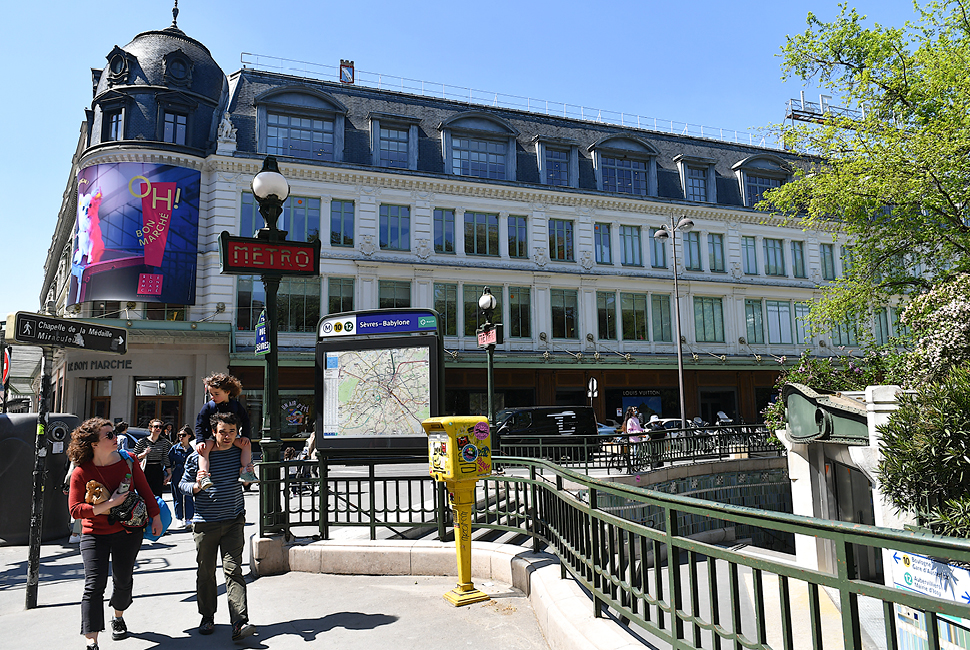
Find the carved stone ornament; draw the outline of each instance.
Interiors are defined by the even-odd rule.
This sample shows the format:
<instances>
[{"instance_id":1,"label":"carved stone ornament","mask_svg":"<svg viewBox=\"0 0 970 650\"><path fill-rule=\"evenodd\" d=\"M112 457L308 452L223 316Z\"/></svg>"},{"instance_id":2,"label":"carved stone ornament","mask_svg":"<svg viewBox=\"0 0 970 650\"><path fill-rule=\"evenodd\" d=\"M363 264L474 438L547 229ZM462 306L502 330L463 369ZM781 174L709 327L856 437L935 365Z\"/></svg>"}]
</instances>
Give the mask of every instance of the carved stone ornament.
<instances>
[{"instance_id":1,"label":"carved stone ornament","mask_svg":"<svg viewBox=\"0 0 970 650\"><path fill-rule=\"evenodd\" d=\"M585 249L580 256L580 263L583 268L588 271L592 268L593 264L593 259L591 251Z\"/></svg>"},{"instance_id":2,"label":"carved stone ornament","mask_svg":"<svg viewBox=\"0 0 970 650\"><path fill-rule=\"evenodd\" d=\"M428 239L418 239L416 242L415 253L419 259L425 260L429 258L433 252L432 250L431 241Z\"/></svg>"},{"instance_id":3,"label":"carved stone ornament","mask_svg":"<svg viewBox=\"0 0 970 650\"><path fill-rule=\"evenodd\" d=\"M230 113L226 110L218 129L218 142L230 142L235 143L237 130L235 126L232 123L230 117Z\"/></svg>"},{"instance_id":4,"label":"carved stone ornament","mask_svg":"<svg viewBox=\"0 0 970 650\"><path fill-rule=\"evenodd\" d=\"M731 263L731 274L735 280L740 280L742 277L742 267L740 262L735 261Z\"/></svg>"},{"instance_id":5,"label":"carved stone ornament","mask_svg":"<svg viewBox=\"0 0 970 650\"><path fill-rule=\"evenodd\" d=\"M822 280L821 273L820 269L814 267L811 271L810 276L811 280L816 284L820 284Z\"/></svg>"},{"instance_id":6,"label":"carved stone ornament","mask_svg":"<svg viewBox=\"0 0 970 650\"><path fill-rule=\"evenodd\" d=\"M539 267L544 267L548 264L549 260L547 253L547 249L544 247L535 247L534 252L533 259Z\"/></svg>"},{"instance_id":7,"label":"carved stone ornament","mask_svg":"<svg viewBox=\"0 0 970 650\"><path fill-rule=\"evenodd\" d=\"M361 238L362 242L361 243L360 249L363 254L369 256L374 254L377 249L374 243L374 239L373 235L363 235Z\"/></svg>"}]
</instances>

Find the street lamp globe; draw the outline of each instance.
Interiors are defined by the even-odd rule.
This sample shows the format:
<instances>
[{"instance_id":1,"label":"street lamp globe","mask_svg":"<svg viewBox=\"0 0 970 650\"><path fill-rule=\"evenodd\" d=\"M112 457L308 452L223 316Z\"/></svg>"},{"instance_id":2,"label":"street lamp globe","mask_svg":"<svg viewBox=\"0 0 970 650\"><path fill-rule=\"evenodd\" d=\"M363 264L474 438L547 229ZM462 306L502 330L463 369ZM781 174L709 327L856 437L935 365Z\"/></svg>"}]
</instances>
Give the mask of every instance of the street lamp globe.
<instances>
[{"instance_id":1,"label":"street lamp globe","mask_svg":"<svg viewBox=\"0 0 970 650\"><path fill-rule=\"evenodd\" d=\"M267 156L261 171L254 176L251 186L255 198L259 201L264 201L272 198L281 203L286 200L289 193L289 186L285 177L280 173L276 159L271 156Z\"/></svg>"},{"instance_id":2,"label":"street lamp globe","mask_svg":"<svg viewBox=\"0 0 970 650\"><path fill-rule=\"evenodd\" d=\"M694 222L692 220L685 216L677 223L676 230L683 232L687 232L691 230L694 226Z\"/></svg>"},{"instance_id":3,"label":"street lamp globe","mask_svg":"<svg viewBox=\"0 0 970 650\"><path fill-rule=\"evenodd\" d=\"M497 300L487 287L485 287L482 295L479 299L478 303L481 310L487 312L491 312L497 305Z\"/></svg>"},{"instance_id":4,"label":"street lamp globe","mask_svg":"<svg viewBox=\"0 0 970 650\"><path fill-rule=\"evenodd\" d=\"M666 225L661 225L661 227L654 232L654 238L659 241L664 242L669 238L669 233L667 229Z\"/></svg>"}]
</instances>

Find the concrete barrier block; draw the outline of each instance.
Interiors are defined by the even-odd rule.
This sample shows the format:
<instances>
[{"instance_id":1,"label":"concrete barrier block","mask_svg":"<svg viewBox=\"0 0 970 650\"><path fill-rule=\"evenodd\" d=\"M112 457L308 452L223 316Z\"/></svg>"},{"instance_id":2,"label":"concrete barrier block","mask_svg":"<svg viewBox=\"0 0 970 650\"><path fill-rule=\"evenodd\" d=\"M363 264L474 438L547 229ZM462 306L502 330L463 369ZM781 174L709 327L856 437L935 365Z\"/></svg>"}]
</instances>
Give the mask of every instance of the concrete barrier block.
<instances>
[{"instance_id":1,"label":"concrete barrier block","mask_svg":"<svg viewBox=\"0 0 970 650\"><path fill-rule=\"evenodd\" d=\"M291 571L296 571L312 573L321 573L321 567L323 552L321 548L310 545L309 546L293 547L289 549L289 565Z\"/></svg>"},{"instance_id":2,"label":"concrete barrier block","mask_svg":"<svg viewBox=\"0 0 970 650\"><path fill-rule=\"evenodd\" d=\"M282 537L259 537L255 534L250 537L250 570L256 577L283 574L290 570L288 559L288 549Z\"/></svg>"}]
</instances>

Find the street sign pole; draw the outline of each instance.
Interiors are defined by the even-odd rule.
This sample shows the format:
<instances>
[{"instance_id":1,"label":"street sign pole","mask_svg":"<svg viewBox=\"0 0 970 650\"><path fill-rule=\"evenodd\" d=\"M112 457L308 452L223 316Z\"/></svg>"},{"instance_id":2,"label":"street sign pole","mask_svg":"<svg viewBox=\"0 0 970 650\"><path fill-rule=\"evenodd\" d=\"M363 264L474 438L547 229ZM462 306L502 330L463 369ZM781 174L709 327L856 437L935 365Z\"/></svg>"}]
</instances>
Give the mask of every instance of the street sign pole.
<instances>
[{"instance_id":1,"label":"street sign pole","mask_svg":"<svg viewBox=\"0 0 970 650\"><path fill-rule=\"evenodd\" d=\"M44 345L41 368L41 383L36 434L35 457L29 537L29 548L26 593L26 609L37 608L37 597L39 582L39 573L44 503L44 488L46 484L48 471L47 463L48 457L46 431L48 422L50 385L50 374L52 355L49 347Z\"/></svg>"}]
</instances>

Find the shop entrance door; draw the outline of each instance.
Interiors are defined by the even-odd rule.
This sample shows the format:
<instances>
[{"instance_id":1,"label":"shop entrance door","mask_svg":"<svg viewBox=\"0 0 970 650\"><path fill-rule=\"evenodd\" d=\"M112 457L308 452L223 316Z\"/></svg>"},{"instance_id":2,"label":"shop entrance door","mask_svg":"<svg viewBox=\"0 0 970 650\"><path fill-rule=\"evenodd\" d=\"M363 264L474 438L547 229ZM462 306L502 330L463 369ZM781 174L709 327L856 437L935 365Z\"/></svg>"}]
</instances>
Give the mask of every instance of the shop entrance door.
<instances>
[{"instance_id":1,"label":"shop entrance door","mask_svg":"<svg viewBox=\"0 0 970 650\"><path fill-rule=\"evenodd\" d=\"M138 378L135 382L136 393L134 403L135 410L132 426L146 428L152 419L160 419L164 424L173 424L173 429L177 431L183 424L195 424L184 421L182 387L184 381L180 378Z\"/></svg>"}]
</instances>

